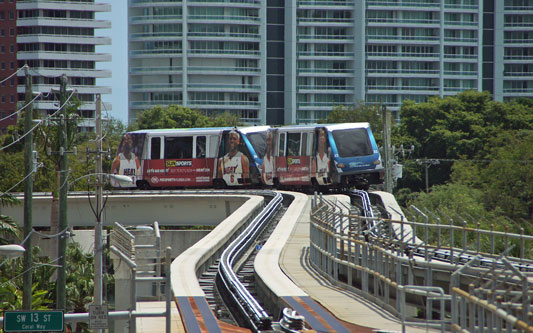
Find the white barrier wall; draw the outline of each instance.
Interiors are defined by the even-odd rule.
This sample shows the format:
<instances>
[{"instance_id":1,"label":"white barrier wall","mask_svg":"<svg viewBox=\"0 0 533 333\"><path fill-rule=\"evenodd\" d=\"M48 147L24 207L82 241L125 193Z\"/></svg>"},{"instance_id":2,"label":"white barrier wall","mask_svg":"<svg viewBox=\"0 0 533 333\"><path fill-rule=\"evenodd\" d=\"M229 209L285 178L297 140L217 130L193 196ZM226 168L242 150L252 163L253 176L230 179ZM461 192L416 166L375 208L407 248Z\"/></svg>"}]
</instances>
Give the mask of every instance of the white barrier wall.
<instances>
[{"instance_id":1,"label":"white barrier wall","mask_svg":"<svg viewBox=\"0 0 533 333\"><path fill-rule=\"evenodd\" d=\"M115 222L125 225L151 224L156 220L160 226L170 225L174 226L203 225L214 226L227 217L245 202L248 197L239 195L220 195L214 196L195 194L144 194L137 193L133 194L121 194L104 196L105 206L103 216L104 225L111 225ZM69 195L67 217L69 226L73 227L82 226L94 226L95 216L89 204L89 198L85 195ZM50 227L51 196L36 194L33 199L33 227ZM19 224L23 226L23 204L12 207L2 207L2 214L15 218ZM90 201L95 207L95 199L91 196ZM24 200L22 195L19 199Z\"/></svg>"}]
</instances>

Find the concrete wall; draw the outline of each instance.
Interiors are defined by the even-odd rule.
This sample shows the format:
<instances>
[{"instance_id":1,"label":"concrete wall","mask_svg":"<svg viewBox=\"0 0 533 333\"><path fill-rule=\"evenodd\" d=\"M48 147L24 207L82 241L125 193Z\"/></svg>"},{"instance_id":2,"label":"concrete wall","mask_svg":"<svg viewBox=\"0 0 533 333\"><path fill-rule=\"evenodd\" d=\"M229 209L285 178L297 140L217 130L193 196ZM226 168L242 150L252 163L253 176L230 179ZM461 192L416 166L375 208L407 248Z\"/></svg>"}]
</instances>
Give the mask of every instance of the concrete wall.
<instances>
[{"instance_id":1,"label":"concrete wall","mask_svg":"<svg viewBox=\"0 0 533 333\"><path fill-rule=\"evenodd\" d=\"M104 201L107 201L104 208L103 219L104 225L111 225L115 222L126 225L151 224L156 221L162 226L169 225L177 226L192 225L207 225L214 226L227 217L247 200L249 196L241 195L233 195L179 194L135 192L128 193L120 192L104 196ZM89 204L89 198L85 195L69 195L67 219L70 226L95 226L95 216ZM51 196L36 194L33 199L33 226L38 227L50 227ZM23 205L12 207L2 207L2 214L14 217L22 226L23 222ZM91 202L95 205L94 197L90 197ZM24 200L22 195L19 199Z\"/></svg>"},{"instance_id":2,"label":"concrete wall","mask_svg":"<svg viewBox=\"0 0 533 333\"><path fill-rule=\"evenodd\" d=\"M200 240L210 232L210 230L163 230L161 233L161 250L163 254L166 247L170 246L172 250L171 254L173 259ZM74 235L71 240L79 244L84 252L89 253L93 253L94 249L94 230L74 230ZM34 246L38 246L42 249L40 255L52 258L56 257L55 251L50 249L51 243L51 239L46 239L38 235L33 235L32 242Z\"/></svg>"}]
</instances>

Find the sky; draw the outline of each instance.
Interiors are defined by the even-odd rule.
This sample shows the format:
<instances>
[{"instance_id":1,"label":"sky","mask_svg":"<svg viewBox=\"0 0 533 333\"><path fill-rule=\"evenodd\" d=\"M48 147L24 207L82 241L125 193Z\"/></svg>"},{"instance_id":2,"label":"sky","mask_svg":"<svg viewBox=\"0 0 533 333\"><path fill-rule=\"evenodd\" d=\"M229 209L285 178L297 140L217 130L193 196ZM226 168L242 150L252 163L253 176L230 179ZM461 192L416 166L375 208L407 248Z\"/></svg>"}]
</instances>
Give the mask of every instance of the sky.
<instances>
[{"instance_id":1,"label":"sky","mask_svg":"<svg viewBox=\"0 0 533 333\"><path fill-rule=\"evenodd\" d=\"M111 12L107 13L96 13L96 20L107 20L111 21L111 29L95 29L96 36L106 36L111 37L111 45L97 46L96 53L110 53L112 56L112 62L97 62L97 69L107 69L111 70L111 78L97 79L96 84L102 86L111 87L113 93L101 95L103 102L112 104L112 110L109 110L109 116L120 120L127 125L128 107L128 94L127 85L128 77L127 73L128 69L127 64L128 63L127 50L128 46L127 41L127 0L97 0L96 2L111 3ZM101 111L106 112L105 107Z\"/></svg>"}]
</instances>

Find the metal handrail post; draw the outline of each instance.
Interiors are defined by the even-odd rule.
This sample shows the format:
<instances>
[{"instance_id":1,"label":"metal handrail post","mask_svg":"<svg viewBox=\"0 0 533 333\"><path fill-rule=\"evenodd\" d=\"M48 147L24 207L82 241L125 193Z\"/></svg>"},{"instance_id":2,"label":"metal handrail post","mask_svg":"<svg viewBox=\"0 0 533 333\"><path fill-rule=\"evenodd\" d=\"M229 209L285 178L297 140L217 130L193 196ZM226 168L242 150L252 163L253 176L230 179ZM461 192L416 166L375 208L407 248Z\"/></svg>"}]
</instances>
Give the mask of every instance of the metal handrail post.
<instances>
[{"instance_id":1,"label":"metal handrail post","mask_svg":"<svg viewBox=\"0 0 533 333\"><path fill-rule=\"evenodd\" d=\"M130 294L131 295L130 302L130 312L136 311L136 268L132 268L131 277L131 282L130 287L131 285ZM135 333L136 331L136 320L137 319L132 316L130 316L129 321L130 323L129 328L129 332L131 333Z\"/></svg>"},{"instance_id":2,"label":"metal handrail post","mask_svg":"<svg viewBox=\"0 0 533 333\"><path fill-rule=\"evenodd\" d=\"M170 286L171 284L171 272L170 268L171 264L171 247L167 247L165 250L165 262L166 284L165 288L166 300L166 333L171 333L171 305L172 291Z\"/></svg>"}]
</instances>

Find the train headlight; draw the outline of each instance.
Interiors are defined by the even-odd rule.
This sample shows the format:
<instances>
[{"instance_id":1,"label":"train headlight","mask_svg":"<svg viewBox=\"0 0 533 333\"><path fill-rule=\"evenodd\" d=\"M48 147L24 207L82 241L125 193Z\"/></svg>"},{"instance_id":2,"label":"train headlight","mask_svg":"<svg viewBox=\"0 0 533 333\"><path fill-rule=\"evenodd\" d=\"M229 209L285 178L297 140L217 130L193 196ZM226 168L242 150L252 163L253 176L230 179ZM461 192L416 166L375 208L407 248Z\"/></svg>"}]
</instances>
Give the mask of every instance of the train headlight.
<instances>
[{"instance_id":1,"label":"train headlight","mask_svg":"<svg viewBox=\"0 0 533 333\"><path fill-rule=\"evenodd\" d=\"M381 161L380 160L376 160L372 163L375 165L377 165L381 164Z\"/></svg>"},{"instance_id":2,"label":"train headlight","mask_svg":"<svg viewBox=\"0 0 533 333\"><path fill-rule=\"evenodd\" d=\"M346 166L342 163L338 163L337 166L339 168L343 168Z\"/></svg>"}]
</instances>

